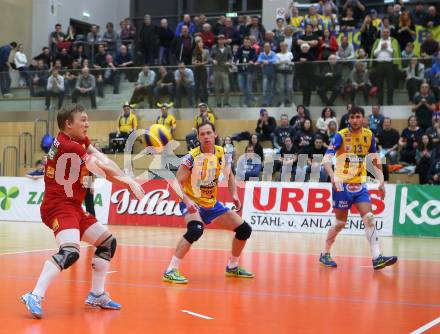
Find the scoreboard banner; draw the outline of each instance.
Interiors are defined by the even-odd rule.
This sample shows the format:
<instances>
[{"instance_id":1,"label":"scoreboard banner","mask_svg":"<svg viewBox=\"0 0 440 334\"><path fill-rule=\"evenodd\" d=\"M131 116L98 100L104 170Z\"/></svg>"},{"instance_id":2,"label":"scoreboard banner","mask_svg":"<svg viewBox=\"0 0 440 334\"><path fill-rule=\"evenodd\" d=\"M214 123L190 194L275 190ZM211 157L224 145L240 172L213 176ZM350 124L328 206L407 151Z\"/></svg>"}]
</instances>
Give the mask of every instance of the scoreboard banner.
<instances>
[{"instance_id":1,"label":"scoreboard banner","mask_svg":"<svg viewBox=\"0 0 440 334\"><path fill-rule=\"evenodd\" d=\"M285 182L247 182L244 201L243 218L250 223L254 230L311 233L326 233L329 227L336 222L332 207L332 187L330 183L307 183ZM392 236L394 211L395 185L386 185L386 196L384 201L380 200L377 185L372 184L369 188L377 228L379 235ZM364 226L360 216L353 205L349 214L348 221L343 233L356 235L364 233Z\"/></svg>"}]
</instances>

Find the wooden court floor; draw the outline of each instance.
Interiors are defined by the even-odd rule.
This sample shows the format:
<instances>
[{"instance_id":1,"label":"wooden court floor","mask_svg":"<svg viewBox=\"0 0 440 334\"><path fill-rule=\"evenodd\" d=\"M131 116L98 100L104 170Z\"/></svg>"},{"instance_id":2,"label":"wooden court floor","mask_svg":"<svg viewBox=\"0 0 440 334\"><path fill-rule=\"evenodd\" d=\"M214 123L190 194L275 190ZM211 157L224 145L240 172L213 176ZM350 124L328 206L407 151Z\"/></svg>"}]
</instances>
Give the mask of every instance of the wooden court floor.
<instances>
[{"instance_id":1,"label":"wooden court floor","mask_svg":"<svg viewBox=\"0 0 440 334\"><path fill-rule=\"evenodd\" d=\"M394 254L400 257L398 265L376 272L372 270L367 243L362 236L339 236L333 251L338 269L322 268L317 261L325 235L254 232L242 258L242 264L257 275L254 280L242 280L224 277L224 267L228 258L232 233L209 229L184 260L180 271L190 279L188 286L174 286L161 282L161 274L168 264L176 242L183 230L175 228L155 228L110 226L111 231L118 237L119 246L108 276L107 288L113 298L122 304L121 311L104 311L85 307L83 303L90 286L91 275L90 260L95 250L84 245L79 263L61 274L49 289L43 304L44 316L42 320L33 319L19 300L20 295L32 289L45 260L55 252L56 245L50 231L41 224L1 222L0 230L0 333L50 334L73 333L109 334L114 333L322 333L409 333L435 322L440 316L440 241L434 239L400 238L381 238L384 254ZM440 323L430 328L426 333L440 333Z\"/></svg>"}]
</instances>

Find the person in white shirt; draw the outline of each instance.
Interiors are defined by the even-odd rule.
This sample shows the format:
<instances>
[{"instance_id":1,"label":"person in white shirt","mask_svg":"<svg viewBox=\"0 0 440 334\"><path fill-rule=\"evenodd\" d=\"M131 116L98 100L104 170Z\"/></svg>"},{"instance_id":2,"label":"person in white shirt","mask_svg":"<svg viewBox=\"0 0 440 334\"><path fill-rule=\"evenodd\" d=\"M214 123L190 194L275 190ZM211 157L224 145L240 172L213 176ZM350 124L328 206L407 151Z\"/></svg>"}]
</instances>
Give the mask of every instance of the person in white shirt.
<instances>
[{"instance_id":1,"label":"person in white shirt","mask_svg":"<svg viewBox=\"0 0 440 334\"><path fill-rule=\"evenodd\" d=\"M29 86L30 81L30 77L27 58L25 53L23 52L24 50L23 44L19 44L17 48L17 50L14 57L14 62L17 70L21 71L20 72L21 77L25 80L27 86L28 85Z\"/></svg>"},{"instance_id":2,"label":"person in white shirt","mask_svg":"<svg viewBox=\"0 0 440 334\"><path fill-rule=\"evenodd\" d=\"M373 55L377 62L376 71L376 79L378 90L378 104L383 105L384 90L384 86L385 80L387 85L387 105L393 105L393 100L394 84L396 80L396 75L397 71L393 62L393 46L392 39L390 36L390 31L387 27L382 30L380 41L377 43L377 47L373 51Z\"/></svg>"},{"instance_id":3,"label":"person in white shirt","mask_svg":"<svg viewBox=\"0 0 440 334\"><path fill-rule=\"evenodd\" d=\"M316 124L316 128L321 134L326 135L328 130L328 126L330 122L335 122L336 125L337 123L336 115L334 111L334 110L329 107L325 107L322 111L321 116L317 121Z\"/></svg>"},{"instance_id":4,"label":"person in white shirt","mask_svg":"<svg viewBox=\"0 0 440 334\"><path fill-rule=\"evenodd\" d=\"M47 84L45 104L46 104L46 110L48 110L50 106L50 99L53 95L53 97L58 97L58 109L61 109L63 102L65 94L64 78L63 76L59 74L59 69L55 67L54 67L51 75L48 79Z\"/></svg>"},{"instance_id":5,"label":"person in white shirt","mask_svg":"<svg viewBox=\"0 0 440 334\"><path fill-rule=\"evenodd\" d=\"M280 45L281 52L277 53L276 74L277 72L277 90L279 98L279 102L278 105L281 105L283 96L284 98L284 103L286 107L291 105L293 88L293 71L294 65L293 60L293 56L292 52L288 51L288 44L285 42L281 42Z\"/></svg>"}]
</instances>

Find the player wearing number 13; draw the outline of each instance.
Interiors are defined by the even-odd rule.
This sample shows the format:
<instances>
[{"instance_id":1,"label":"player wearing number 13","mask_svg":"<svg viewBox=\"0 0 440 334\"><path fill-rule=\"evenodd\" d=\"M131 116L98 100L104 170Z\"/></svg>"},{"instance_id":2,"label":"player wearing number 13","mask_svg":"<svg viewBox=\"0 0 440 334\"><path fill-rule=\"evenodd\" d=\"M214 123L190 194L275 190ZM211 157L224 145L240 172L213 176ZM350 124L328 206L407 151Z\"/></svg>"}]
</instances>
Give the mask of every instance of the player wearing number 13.
<instances>
[{"instance_id":1,"label":"player wearing number 13","mask_svg":"<svg viewBox=\"0 0 440 334\"><path fill-rule=\"evenodd\" d=\"M197 134L200 145L189 152L184 158L177 172L176 177L182 191L183 197L180 203L180 209L187 225L187 231L180 240L169 266L162 277L163 281L180 284L189 282L178 270L179 263L190 249L193 243L202 236L205 224L215 222L227 229L235 232L235 237L232 244L232 255L226 268L226 276L245 278L251 278L255 276L238 265L239 258L247 240L250 236L252 230L250 225L242 220L236 212L230 210L217 201L217 191L220 175L224 175L228 181L228 188L237 210L241 210L241 204L237 194L234 176L230 169L229 159L225 159L223 148L214 144L217 137L213 123L201 123L197 129Z\"/></svg>"},{"instance_id":2,"label":"player wearing number 13","mask_svg":"<svg viewBox=\"0 0 440 334\"><path fill-rule=\"evenodd\" d=\"M384 181L380 159L376 152L376 146L374 136L370 130L362 127L365 111L359 107L353 107L348 114L349 127L338 132L335 136L332 143L329 147L323 160L325 169L331 179L333 188L332 190L333 204L337 223L329 229L324 250L321 254L319 261L327 267L337 267L336 262L331 258L330 249L336 238L337 234L344 229L348 216L348 212L354 204L358 210L364 223L366 236L371 248L373 268L380 269L393 264L397 261L397 257L393 256L387 257L380 254L380 247L369 194L365 184L367 175L367 167L370 160L372 164L372 172L379 181L379 189L382 193L382 199L385 195ZM332 157L336 158L335 170L332 169Z\"/></svg>"}]
</instances>

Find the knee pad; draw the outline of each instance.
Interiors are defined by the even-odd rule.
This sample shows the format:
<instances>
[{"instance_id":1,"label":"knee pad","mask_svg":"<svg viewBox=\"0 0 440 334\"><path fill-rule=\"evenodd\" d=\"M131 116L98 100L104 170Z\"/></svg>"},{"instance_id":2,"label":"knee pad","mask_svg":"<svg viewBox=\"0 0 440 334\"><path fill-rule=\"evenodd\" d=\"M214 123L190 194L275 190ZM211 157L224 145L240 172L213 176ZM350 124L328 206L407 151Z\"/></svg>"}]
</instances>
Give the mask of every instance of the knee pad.
<instances>
[{"instance_id":1,"label":"knee pad","mask_svg":"<svg viewBox=\"0 0 440 334\"><path fill-rule=\"evenodd\" d=\"M115 237L111 235L103 241L96 249L95 254L95 256L103 259L109 261L113 258L114 255L116 250L117 244Z\"/></svg>"},{"instance_id":2,"label":"knee pad","mask_svg":"<svg viewBox=\"0 0 440 334\"><path fill-rule=\"evenodd\" d=\"M188 242L192 244L194 242L198 240L203 234L204 227L202 222L198 221L189 221L187 225L187 231L183 236Z\"/></svg>"},{"instance_id":3,"label":"knee pad","mask_svg":"<svg viewBox=\"0 0 440 334\"><path fill-rule=\"evenodd\" d=\"M58 253L52 256L52 257L55 262L59 267L62 270L69 268L72 265L79 259L80 255L79 249L74 246L64 246L60 248Z\"/></svg>"},{"instance_id":4,"label":"knee pad","mask_svg":"<svg viewBox=\"0 0 440 334\"><path fill-rule=\"evenodd\" d=\"M244 241L245 240L249 239L250 235L251 237L252 230L251 226L246 222L244 222L234 230L236 232L235 237L236 239Z\"/></svg>"},{"instance_id":5,"label":"knee pad","mask_svg":"<svg viewBox=\"0 0 440 334\"><path fill-rule=\"evenodd\" d=\"M363 216L362 219L363 222L366 227L373 227L375 226L374 221L374 217L373 213L369 212Z\"/></svg>"}]
</instances>

